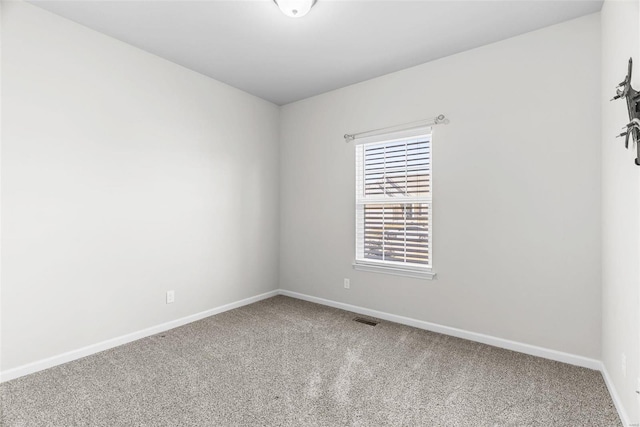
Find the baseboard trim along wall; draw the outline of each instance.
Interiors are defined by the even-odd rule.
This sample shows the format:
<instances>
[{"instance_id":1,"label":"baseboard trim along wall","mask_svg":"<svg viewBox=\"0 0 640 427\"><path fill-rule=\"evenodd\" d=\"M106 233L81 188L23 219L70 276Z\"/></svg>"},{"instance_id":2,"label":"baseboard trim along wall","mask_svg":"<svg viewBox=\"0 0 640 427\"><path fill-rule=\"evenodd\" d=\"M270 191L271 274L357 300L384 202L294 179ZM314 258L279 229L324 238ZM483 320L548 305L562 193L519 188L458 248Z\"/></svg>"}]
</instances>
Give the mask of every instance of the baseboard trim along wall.
<instances>
[{"instance_id":1,"label":"baseboard trim along wall","mask_svg":"<svg viewBox=\"0 0 640 427\"><path fill-rule=\"evenodd\" d=\"M4 382L75 360L109 349L140 339L153 335L224 312L260 301L280 294L278 290L274 290L265 293L244 299L181 318L164 323L135 332L87 346L38 361L0 372L0 382Z\"/></svg>"},{"instance_id":2,"label":"baseboard trim along wall","mask_svg":"<svg viewBox=\"0 0 640 427\"><path fill-rule=\"evenodd\" d=\"M211 316L260 301L278 295L282 295L360 314L430 331L473 341L539 357L600 371L624 426L630 424L628 417L622 405L617 392L604 365L601 361L581 356L464 330L357 306L286 290L279 289L251 297L178 319L78 349L45 359L0 372L0 382L4 382L59 365L162 332Z\"/></svg>"},{"instance_id":3,"label":"baseboard trim along wall","mask_svg":"<svg viewBox=\"0 0 640 427\"><path fill-rule=\"evenodd\" d=\"M174 328L217 314L260 301L278 295L282 295L340 309L430 331L465 339L548 359L596 370L602 370L602 363L598 360L513 341L406 317L299 293L281 289L272 291L231 303L128 334L38 361L0 372L0 382L7 381L84 357Z\"/></svg>"},{"instance_id":4,"label":"baseboard trim along wall","mask_svg":"<svg viewBox=\"0 0 640 427\"><path fill-rule=\"evenodd\" d=\"M527 344L478 333L419 320L370 309L348 304L281 289L279 293L286 296L336 308L409 326L460 338L514 351L595 370L601 370L601 362L598 360Z\"/></svg>"},{"instance_id":5,"label":"baseboard trim along wall","mask_svg":"<svg viewBox=\"0 0 640 427\"><path fill-rule=\"evenodd\" d=\"M617 411L622 422L623 426L631 426L635 424L632 424L628 415L625 410L623 405L611 379L604 363L601 363L600 369L604 379L604 381Z\"/></svg>"},{"instance_id":6,"label":"baseboard trim along wall","mask_svg":"<svg viewBox=\"0 0 640 427\"><path fill-rule=\"evenodd\" d=\"M605 366L601 361L577 355L513 341L433 323L362 307L282 289L277 289L272 291L227 304L125 335L104 341L11 369L0 372L0 382L4 382L50 368L134 341L221 313L279 295L286 296L360 314L425 330L490 345L522 353L596 370L602 372L602 376L624 426L631 424Z\"/></svg>"},{"instance_id":7,"label":"baseboard trim along wall","mask_svg":"<svg viewBox=\"0 0 640 427\"><path fill-rule=\"evenodd\" d=\"M281 289L279 294L368 316L414 327L485 344L518 352L591 369L600 371L613 402L624 426L632 425L612 381L603 363L598 360L527 344L437 324L352 305L335 301Z\"/></svg>"}]
</instances>

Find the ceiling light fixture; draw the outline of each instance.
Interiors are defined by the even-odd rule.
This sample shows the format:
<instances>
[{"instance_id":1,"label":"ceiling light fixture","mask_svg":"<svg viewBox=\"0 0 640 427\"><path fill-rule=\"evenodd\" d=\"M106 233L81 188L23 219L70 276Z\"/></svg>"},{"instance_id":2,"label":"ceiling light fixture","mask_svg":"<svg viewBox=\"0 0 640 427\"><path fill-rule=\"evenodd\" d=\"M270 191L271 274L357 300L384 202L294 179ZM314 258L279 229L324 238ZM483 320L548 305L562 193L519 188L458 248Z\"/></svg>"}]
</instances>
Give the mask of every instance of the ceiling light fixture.
<instances>
[{"instance_id":1,"label":"ceiling light fixture","mask_svg":"<svg viewBox=\"0 0 640 427\"><path fill-rule=\"evenodd\" d=\"M289 17L298 18L306 15L311 9L317 0L273 0L282 12L284 14Z\"/></svg>"}]
</instances>

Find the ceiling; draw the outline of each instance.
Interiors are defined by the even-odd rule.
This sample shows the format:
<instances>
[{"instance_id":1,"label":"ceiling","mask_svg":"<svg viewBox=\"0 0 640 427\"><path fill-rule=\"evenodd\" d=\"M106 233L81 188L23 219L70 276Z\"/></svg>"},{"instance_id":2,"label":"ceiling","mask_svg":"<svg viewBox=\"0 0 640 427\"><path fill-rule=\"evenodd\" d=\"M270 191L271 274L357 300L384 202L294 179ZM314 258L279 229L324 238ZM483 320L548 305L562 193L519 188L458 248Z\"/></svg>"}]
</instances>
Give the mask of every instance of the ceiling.
<instances>
[{"instance_id":1,"label":"ceiling","mask_svg":"<svg viewBox=\"0 0 640 427\"><path fill-rule=\"evenodd\" d=\"M288 103L537 29L601 10L602 1L571 0L567 1L541 0L480 1L319 0L307 16L296 19L285 17L271 0L183 1L94 1L90 0L60 1L39 0L31 3L103 33L279 105Z\"/></svg>"}]
</instances>

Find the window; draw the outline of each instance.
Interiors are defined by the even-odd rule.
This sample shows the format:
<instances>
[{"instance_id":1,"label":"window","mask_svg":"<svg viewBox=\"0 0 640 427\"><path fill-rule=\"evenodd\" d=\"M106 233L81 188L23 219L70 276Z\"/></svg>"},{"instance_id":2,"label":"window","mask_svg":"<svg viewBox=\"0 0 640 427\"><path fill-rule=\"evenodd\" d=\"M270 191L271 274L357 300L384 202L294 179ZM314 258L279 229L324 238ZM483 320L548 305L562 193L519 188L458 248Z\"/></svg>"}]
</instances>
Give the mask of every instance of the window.
<instances>
[{"instance_id":1,"label":"window","mask_svg":"<svg viewBox=\"0 0 640 427\"><path fill-rule=\"evenodd\" d=\"M360 269L402 274L411 276L432 278L431 214L432 208L431 175L431 128L423 128L417 131L410 132L411 136L387 135L386 139L376 138L377 142L364 143L356 146L356 261L353 267Z\"/></svg>"}]
</instances>

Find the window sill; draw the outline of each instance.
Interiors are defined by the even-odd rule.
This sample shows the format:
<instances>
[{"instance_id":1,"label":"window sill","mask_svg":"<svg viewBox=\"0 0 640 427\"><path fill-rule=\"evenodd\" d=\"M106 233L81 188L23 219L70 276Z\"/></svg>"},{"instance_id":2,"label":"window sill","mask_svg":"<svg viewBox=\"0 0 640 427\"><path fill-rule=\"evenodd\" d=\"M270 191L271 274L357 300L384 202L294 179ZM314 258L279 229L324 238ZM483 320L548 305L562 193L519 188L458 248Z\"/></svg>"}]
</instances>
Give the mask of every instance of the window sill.
<instances>
[{"instance_id":1,"label":"window sill","mask_svg":"<svg viewBox=\"0 0 640 427\"><path fill-rule=\"evenodd\" d=\"M425 270L421 271L419 270L405 269L396 267L359 263L352 263L354 270L373 272L401 276L423 279L432 280L436 278L436 273L429 270Z\"/></svg>"}]
</instances>

